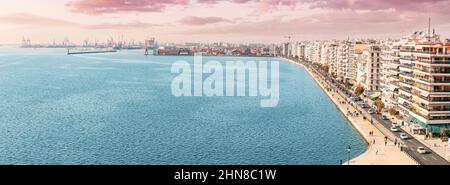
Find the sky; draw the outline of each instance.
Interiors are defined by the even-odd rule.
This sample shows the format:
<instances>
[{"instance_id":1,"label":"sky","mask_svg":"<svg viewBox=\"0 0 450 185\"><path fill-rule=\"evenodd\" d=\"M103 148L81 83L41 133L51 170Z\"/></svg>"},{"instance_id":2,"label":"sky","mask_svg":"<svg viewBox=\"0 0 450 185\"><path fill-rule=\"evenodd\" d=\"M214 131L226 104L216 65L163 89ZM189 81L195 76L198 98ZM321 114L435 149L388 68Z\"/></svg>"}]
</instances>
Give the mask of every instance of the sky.
<instances>
[{"instance_id":1,"label":"sky","mask_svg":"<svg viewBox=\"0 0 450 185\"><path fill-rule=\"evenodd\" d=\"M0 0L0 43L20 43L23 37L30 38L33 43L60 42L65 38L78 43L88 39L92 41L105 41L110 38L116 39L121 36L126 40L142 41L147 38L155 37L158 42L224 42L247 43L253 42L264 43L279 43L287 40L286 36L291 36L293 40L316 40L356 38L399 38L415 31L426 31L428 24L428 17L431 17L431 24L442 37L446 38L450 37L450 0L32 0Z\"/></svg>"}]
</instances>

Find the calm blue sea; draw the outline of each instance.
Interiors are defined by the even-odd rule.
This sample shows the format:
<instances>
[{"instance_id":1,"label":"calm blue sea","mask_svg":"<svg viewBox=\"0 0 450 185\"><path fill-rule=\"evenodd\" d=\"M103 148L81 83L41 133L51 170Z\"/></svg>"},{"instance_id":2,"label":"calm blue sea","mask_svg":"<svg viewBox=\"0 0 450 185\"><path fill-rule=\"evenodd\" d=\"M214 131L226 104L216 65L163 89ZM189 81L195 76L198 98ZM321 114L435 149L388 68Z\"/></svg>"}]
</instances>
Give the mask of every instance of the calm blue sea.
<instances>
[{"instance_id":1,"label":"calm blue sea","mask_svg":"<svg viewBox=\"0 0 450 185\"><path fill-rule=\"evenodd\" d=\"M34 49L0 48L0 164L337 164L348 159L347 146L352 145L351 158L356 157L365 151L366 146L358 134L350 125L304 69L284 62L280 62L280 101L276 108L260 108L260 97L174 97L171 92L171 81L176 75L170 72L171 64L179 59L193 63L193 57L144 56L142 51L125 51L116 53L67 56L64 49ZM204 60L216 60L222 62L230 60L258 60L262 58L204 57ZM273 58L265 58L265 60L282 60Z\"/></svg>"}]
</instances>

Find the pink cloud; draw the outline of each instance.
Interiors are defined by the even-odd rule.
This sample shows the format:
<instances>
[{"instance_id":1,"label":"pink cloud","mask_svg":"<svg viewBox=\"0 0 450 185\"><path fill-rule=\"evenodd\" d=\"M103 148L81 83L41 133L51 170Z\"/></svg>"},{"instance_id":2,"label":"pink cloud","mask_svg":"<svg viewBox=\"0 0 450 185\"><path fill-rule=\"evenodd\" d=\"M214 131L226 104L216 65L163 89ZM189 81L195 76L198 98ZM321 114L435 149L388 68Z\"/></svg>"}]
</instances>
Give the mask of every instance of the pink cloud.
<instances>
[{"instance_id":1,"label":"pink cloud","mask_svg":"<svg viewBox=\"0 0 450 185\"><path fill-rule=\"evenodd\" d=\"M358 37L383 37L387 36L400 37L415 31L424 30L427 25L427 21L428 17L424 17L424 15L407 16L401 15L397 12L393 11L377 10L358 12L350 10L331 10L333 11L318 13L313 15L300 18L292 18L287 20L281 19L276 19L261 21L251 21L241 22L230 25L217 26L208 28L194 29L182 32L179 34L208 35L219 35L236 36L273 37L282 39L284 35L295 35L299 38L304 39L344 39L349 36L353 38ZM436 17L434 21L436 25L449 23L446 17ZM441 33L449 33L445 30L440 30ZM266 29L269 24L271 29Z\"/></svg>"},{"instance_id":2,"label":"pink cloud","mask_svg":"<svg viewBox=\"0 0 450 185\"><path fill-rule=\"evenodd\" d=\"M357 10L383 10L392 9L399 12L409 12L407 11L416 12L429 12L430 14L434 14L438 13L443 14L449 14L450 0L308 0L307 3L310 3L310 8L318 8L333 9L342 10L346 9Z\"/></svg>"},{"instance_id":3,"label":"pink cloud","mask_svg":"<svg viewBox=\"0 0 450 185\"><path fill-rule=\"evenodd\" d=\"M217 4L221 2L226 2L238 4L245 4L252 3L256 10L262 11L264 12L269 11L275 9L280 6L289 6L293 7L297 4L303 1L299 0L197 0L198 3L213 4Z\"/></svg>"},{"instance_id":4,"label":"pink cloud","mask_svg":"<svg viewBox=\"0 0 450 185\"><path fill-rule=\"evenodd\" d=\"M5 23L23 25L28 26L26 25L32 26L30 25L37 26L73 26L80 25L77 23L68 21L40 16L32 14L22 13L18 13L16 14L0 15L0 22Z\"/></svg>"},{"instance_id":5,"label":"pink cloud","mask_svg":"<svg viewBox=\"0 0 450 185\"><path fill-rule=\"evenodd\" d=\"M177 5L187 5L190 0L77 0L71 2L67 4L72 10L72 11L82 13L95 15L96 14L110 13L125 12L133 11L142 12L159 12L163 10L168 6Z\"/></svg>"},{"instance_id":6,"label":"pink cloud","mask_svg":"<svg viewBox=\"0 0 450 185\"><path fill-rule=\"evenodd\" d=\"M155 24L145 23L146 22L134 21L136 22L124 23L105 23L101 24L91 25L84 26L84 28L91 29L142 29L154 27L160 25Z\"/></svg>"},{"instance_id":7,"label":"pink cloud","mask_svg":"<svg viewBox=\"0 0 450 185\"><path fill-rule=\"evenodd\" d=\"M74 0L66 4L70 9L75 12L88 14L95 15L107 13L130 12L130 11L141 12L161 12L166 8L170 6L181 5L186 6L190 4L216 4L226 2L237 4L244 4L253 3L257 9L265 10L268 9L273 9L279 6L294 6L298 3L303 1L295 0Z\"/></svg>"},{"instance_id":8,"label":"pink cloud","mask_svg":"<svg viewBox=\"0 0 450 185\"><path fill-rule=\"evenodd\" d=\"M179 20L180 23L188 25L197 25L195 26L202 25L211 24L223 22L227 22L229 23L233 21L219 17L203 17L189 16L187 17L182 18L184 19Z\"/></svg>"}]
</instances>

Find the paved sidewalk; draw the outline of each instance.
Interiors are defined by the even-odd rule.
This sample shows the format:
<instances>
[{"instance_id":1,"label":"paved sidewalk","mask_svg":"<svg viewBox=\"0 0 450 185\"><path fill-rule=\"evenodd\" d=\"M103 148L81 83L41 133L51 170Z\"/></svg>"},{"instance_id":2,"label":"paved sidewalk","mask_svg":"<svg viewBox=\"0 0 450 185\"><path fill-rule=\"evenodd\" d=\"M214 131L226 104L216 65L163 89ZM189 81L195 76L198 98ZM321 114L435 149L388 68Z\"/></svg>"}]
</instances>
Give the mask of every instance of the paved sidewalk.
<instances>
[{"instance_id":1,"label":"paved sidewalk","mask_svg":"<svg viewBox=\"0 0 450 185\"><path fill-rule=\"evenodd\" d=\"M417 163L407 155L391 142L388 139L385 147L385 137L375 126L370 123L370 120L363 119L361 115L356 116L356 109L352 106L343 101L344 101L343 97L335 91L331 89L327 88L327 83L314 74L302 65L291 61L290 62L300 66L304 67L334 103L341 112L345 113L345 116L349 121L356 129L369 146L368 150L361 155L351 160L350 161L350 165L416 165ZM368 134L373 131L373 135ZM352 115L351 116L348 112L349 110ZM348 161L343 164L348 164Z\"/></svg>"}]
</instances>

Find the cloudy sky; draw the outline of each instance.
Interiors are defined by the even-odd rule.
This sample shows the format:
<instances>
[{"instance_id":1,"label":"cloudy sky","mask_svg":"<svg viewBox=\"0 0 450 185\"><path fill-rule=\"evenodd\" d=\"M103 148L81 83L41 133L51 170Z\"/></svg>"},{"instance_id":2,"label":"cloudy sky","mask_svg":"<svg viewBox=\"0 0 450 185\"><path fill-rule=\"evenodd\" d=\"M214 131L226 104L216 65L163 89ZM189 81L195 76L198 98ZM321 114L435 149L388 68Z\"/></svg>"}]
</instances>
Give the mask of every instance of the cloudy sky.
<instances>
[{"instance_id":1,"label":"cloudy sky","mask_svg":"<svg viewBox=\"0 0 450 185\"><path fill-rule=\"evenodd\" d=\"M438 33L446 37L450 37L450 0L32 0L0 0L0 43L20 42L22 36L28 37L35 42L50 42L54 40L59 41L66 37L73 41L80 42L86 39L103 41L111 37L116 38L122 34L125 39L140 41L146 38L154 37L161 42L205 42L220 41L243 42L279 42L286 40L284 36L289 35L298 40L361 38L373 38L400 37L415 31L426 29L429 15L432 19L432 25Z\"/></svg>"}]
</instances>

